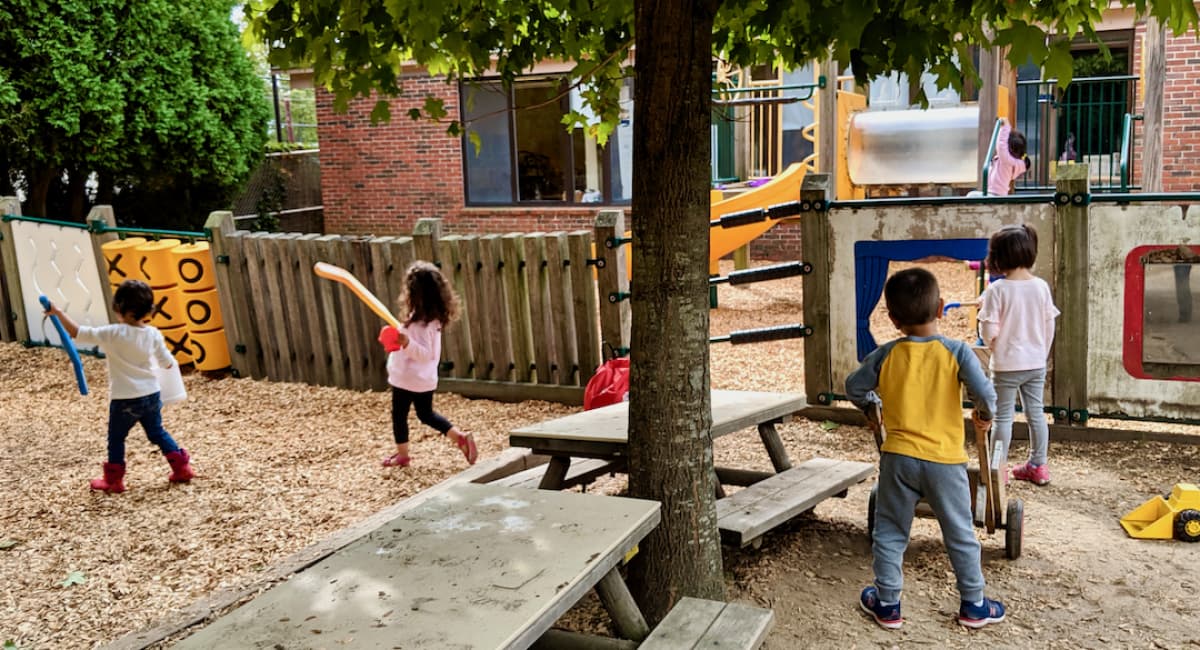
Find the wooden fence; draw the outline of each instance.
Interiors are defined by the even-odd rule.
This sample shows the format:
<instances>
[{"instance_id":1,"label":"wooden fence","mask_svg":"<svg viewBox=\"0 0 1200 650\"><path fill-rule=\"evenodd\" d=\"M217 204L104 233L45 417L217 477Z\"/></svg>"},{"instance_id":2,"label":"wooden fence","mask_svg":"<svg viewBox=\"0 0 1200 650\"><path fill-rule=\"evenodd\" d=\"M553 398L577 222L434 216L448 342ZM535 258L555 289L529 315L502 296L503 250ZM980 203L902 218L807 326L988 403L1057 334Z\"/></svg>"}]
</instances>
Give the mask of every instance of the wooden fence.
<instances>
[{"instance_id":1,"label":"wooden fence","mask_svg":"<svg viewBox=\"0 0 1200 650\"><path fill-rule=\"evenodd\" d=\"M444 331L440 389L471 396L505 400L539 399L580 404L584 387L602 360L602 337L613 348L628 348L629 314L622 234L624 229L621 211L600 212L595 231L442 236L440 219L419 220L412 236L386 237L237 232L230 212L213 212L206 226L212 241L218 288L233 368L242 376L362 389L386 389L385 354L376 339L383 322L345 287L317 277L311 269L318 260L346 268L395 312L407 266L416 259L437 263L460 296L461 317Z\"/></svg>"}]
</instances>

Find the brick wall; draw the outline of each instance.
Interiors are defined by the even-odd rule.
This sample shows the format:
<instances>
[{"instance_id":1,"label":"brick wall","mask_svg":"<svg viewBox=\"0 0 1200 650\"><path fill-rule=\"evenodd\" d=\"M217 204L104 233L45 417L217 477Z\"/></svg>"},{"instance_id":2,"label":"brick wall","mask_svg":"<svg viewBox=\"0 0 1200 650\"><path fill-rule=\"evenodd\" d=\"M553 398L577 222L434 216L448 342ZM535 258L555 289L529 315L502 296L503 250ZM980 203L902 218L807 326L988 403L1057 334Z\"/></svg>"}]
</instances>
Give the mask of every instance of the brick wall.
<instances>
[{"instance_id":1,"label":"brick wall","mask_svg":"<svg viewBox=\"0 0 1200 650\"><path fill-rule=\"evenodd\" d=\"M1179 37L1168 35L1166 47L1166 77L1164 83L1163 154L1162 192L1200 192L1200 44L1195 33L1189 33ZM1141 74L1145 25L1141 23L1136 30L1132 72ZM1142 178L1142 144L1144 137L1143 125L1139 122L1134 159L1135 178L1140 185ZM1143 109L1139 100L1138 111Z\"/></svg>"},{"instance_id":2,"label":"brick wall","mask_svg":"<svg viewBox=\"0 0 1200 650\"><path fill-rule=\"evenodd\" d=\"M447 122L459 116L457 87L420 73L403 78L404 97L391 100L392 123L371 126L370 115L375 99L352 102L347 113L334 112L332 95L318 87L316 95L321 151L320 155L326 233L390 235L409 234L418 218L441 217L448 233L556 231L590 228L596 212L596 207L507 208L465 208L461 139L447 135L445 126L423 120L414 122L405 115L409 109L423 105L425 95L431 94L442 98L448 111Z\"/></svg>"}]
</instances>

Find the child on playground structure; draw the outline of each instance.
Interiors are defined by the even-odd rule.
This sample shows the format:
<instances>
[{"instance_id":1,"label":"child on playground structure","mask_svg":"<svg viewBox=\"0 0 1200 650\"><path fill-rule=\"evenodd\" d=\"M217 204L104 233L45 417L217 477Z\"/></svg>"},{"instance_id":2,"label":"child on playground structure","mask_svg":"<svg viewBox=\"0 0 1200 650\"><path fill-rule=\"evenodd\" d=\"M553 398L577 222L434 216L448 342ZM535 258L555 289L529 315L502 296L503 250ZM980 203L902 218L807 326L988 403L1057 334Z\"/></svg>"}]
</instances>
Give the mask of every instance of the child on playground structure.
<instances>
[{"instance_id":1,"label":"child on playground structure","mask_svg":"<svg viewBox=\"0 0 1200 650\"><path fill-rule=\"evenodd\" d=\"M1015 180L1026 172L1031 165L1026 153L1026 137L1019 131L1011 128L1007 119L1003 119L998 136L996 149L989 172L988 181L988 195L1005 196L1011 194L1015 187Z\"/></svg>"},{"instance_id":2,"label":"child on playground structure","mask_svg":"<svg viewBox=\"0 0 1200 650\"><path fill-rule=\"evenodd\" d=\"M977 409L972 414L976 431L987 431L996 395L968 344L939 335L937 322L944 309L936 278L925 269L915 268L898 272L886 282L884 293L889 318L904 336L875 349L845 381L848 398L867 413L871 429L886 432L881 454L872 545L875 581L860 594L860 607L885 629L899 629L902 625L900 602L903 583L903 555L909 542L915 507L923 497L935 512L956 578L961 601L957 621L966 627L977 628L1005 620L1005 607L999 602L985 598L980 545L974 533L962 420L961 388L964 383Z\"/></svg>"},{"instance_id":3,"label":"child on playground structure","mask_svg":"<svg viewBox=\"0 0 1200 650\"><path fill-rule=\"evenodd\" d=\"M410 463L408 417L410 407L415 406L418 420L450 438L461 450L469 464L475 464L478 453L473 434L462 432L432 408L433 395L438 383L438 368L440 360L442 329L458 316L458 301L451 287L437 267L427 262L417 261L408 268L405 280L405 290L398 302L408 316L401 330L389 325L383 328L378 339L388 353L387 369L389 383L392 387L392 421L396 452L382 462L385 467L407 467Z\"/></svg>"},{"instance_id":4,"label":"child on playground structure","mask_svg":"<svg viewBox=\"0 0 1200 650\"><path fill-rule=\"evenodd\" d=\"M69 335L78 343L99 346L105 354L109 373L109 417L107 439L107 461L103 465L103 476L90 481L90 489L118 494L124 491L126 437L134 424L141 423L149 441L160 448L172 470L167 480L173 483L186 483L194 477L188 452L180 447L162 425L160 387L151 362L152 357L160 368L170 368L175 362L159 330L146 324L155 306L153 290L145 282L127 279L115 289L112 307L119 321L115 324L96 327L79 325L52 303L45 313L58 317Z\"/></svg>"},{"instance_id":5,"label":"child on playground structure","mask_svg":"<svg viewBox=\"0 0 1200 650\"><path fill-rule=\"evenodd\" d=\"M1037 257L1037 232L1031 225L1005 226L991 235L986 263L989 273L1005 276L989 284L981 296L978 317L983 342L991 351L991 372L997 396L997 408L995 420L995 440L1001 442L1000 461L1005 468L1011 438L1016 399L1018 392L1029 429L1030 454L1027 462L1012 469L1013 478L1045 486L1051 481L1047 466L1048 428L1043 409L1043 395L1046 372L1046 363L1055 331L1055 319L1059 314L1046 282L1031 273Z\"/></svg>"}]
</instances>

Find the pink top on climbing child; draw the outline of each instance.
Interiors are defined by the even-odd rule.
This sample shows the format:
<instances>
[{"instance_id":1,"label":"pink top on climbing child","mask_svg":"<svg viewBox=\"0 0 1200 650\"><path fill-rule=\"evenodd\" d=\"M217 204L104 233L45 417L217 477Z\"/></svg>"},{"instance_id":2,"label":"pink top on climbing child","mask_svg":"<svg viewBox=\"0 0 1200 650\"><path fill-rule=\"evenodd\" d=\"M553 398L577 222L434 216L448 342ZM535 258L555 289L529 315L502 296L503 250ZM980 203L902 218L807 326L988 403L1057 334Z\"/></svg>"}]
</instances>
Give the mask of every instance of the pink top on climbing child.
<instances>
[{"instance_id":1,"label":"pink top on climbing child","mask_svg":"<svg viewBox=\"0 0 1200 650\"><path fill-rule=\"evenodd\" d=\"M1025 160L1018 158L1012 154L1009 144L1010 137L1012 130L1008 122L1004 121L999 132L995 152L988 174L988 195L1005 196L1009 194L1013 181L1024 173L1027 168Z\"/></svg>"}]
</instances>

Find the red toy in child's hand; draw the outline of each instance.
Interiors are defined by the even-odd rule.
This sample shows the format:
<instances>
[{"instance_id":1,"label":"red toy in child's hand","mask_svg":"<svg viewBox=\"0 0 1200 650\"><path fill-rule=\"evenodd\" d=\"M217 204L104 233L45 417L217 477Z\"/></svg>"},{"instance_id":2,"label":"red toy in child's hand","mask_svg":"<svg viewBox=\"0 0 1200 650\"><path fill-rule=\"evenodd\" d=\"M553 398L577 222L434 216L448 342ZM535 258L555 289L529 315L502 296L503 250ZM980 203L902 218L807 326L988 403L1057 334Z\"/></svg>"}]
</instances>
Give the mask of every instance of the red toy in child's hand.
<instances>
[{"instance_id":1,"label":"red toy in child's hand","mask_svg":"<svg viewBox=\"0 0 1200 650\"><path fill-rule=\"evenodd\" d=\"M394 327L389 325L383 327L378 338L379 342L383 345L385 351L389 353L400 350L403 346L400 332Z\"/></svg>"}]
</instances>

